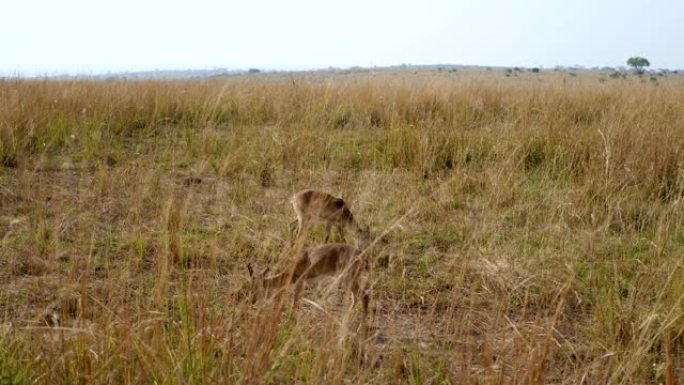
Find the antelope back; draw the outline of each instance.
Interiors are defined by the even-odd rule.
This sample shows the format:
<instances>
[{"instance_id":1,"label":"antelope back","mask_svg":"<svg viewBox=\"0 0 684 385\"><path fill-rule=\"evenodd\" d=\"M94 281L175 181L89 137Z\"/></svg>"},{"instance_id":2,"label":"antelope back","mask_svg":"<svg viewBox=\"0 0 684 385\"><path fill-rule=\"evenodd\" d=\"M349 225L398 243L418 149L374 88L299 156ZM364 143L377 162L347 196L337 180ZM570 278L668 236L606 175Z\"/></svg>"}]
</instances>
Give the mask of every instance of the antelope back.
<instances>
[{"instance_id":1,"label":"antelope back","mask_svg":"<svg viewBox=\"0 0 684 385\"><path fill-rule=\"evenodd\" d=\"M339 273L345 270L350 263L355 262L356 256L361 252L354 247L346 244L336 243L318 246L307 250L308 260L310 265L309 269L310 273L306 275L313 277L323 275L330 275Z\"/></svg>"},{"instance_id":2,"label":"antelope back","mask_svg":"<svg viewBox=\"0 0 684 385\"><path fill-rule=\"evenodd\" d=\"M311 190L304 190L294 195L292 201L295 211L299 214L312 216L335 222L353 222L353 216L350 211L344 200L323 192Z\"/></svg>"}]
</instances>

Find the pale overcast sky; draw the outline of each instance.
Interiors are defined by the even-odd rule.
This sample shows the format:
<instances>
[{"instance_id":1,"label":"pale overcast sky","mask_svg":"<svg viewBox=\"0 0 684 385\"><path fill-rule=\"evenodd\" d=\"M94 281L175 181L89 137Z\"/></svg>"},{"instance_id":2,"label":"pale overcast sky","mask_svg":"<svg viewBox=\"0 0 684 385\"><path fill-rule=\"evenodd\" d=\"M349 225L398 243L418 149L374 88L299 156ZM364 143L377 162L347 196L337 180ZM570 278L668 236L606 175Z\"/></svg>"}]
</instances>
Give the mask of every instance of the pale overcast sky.
<instances>
[{"instance_id":1,"label":"pale overcast sky","mask_svg":"<svg viewBox=\"0 0 684 385\"><path fill-rule=\"evenodd\" d=\"M622 1L581 0L563 1L546 0L394 1L349 0L345 1L299 0L218 1L208 0L181 1L167 0L5 0L0 5L0 75L83 74L160 69L208 69L213 67L279 69L290 69L409 64L455 64L505 66L537 66L552 67L556 65L623 66L629 56L639 55L648 58L655 68L684 68L684 0Z\"/></svg>"}]
</instances>

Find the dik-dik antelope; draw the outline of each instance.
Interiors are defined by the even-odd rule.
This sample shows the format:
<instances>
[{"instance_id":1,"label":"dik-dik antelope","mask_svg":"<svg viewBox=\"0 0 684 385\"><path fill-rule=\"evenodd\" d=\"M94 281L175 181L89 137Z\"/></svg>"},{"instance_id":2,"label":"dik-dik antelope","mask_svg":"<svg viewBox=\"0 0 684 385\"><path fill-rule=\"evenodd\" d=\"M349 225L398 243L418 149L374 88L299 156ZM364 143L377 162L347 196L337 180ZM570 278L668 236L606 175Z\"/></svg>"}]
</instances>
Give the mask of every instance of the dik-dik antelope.
<instances>
[{"instance_id":1,"label":"dik-dik antelope","mask_svg":"<svg viewBox=\"0 0 684 385\"><path fill-rule=\"evenodd\" d=\"M328 242L331 234L332 226L337 227L343 241L345 241L344 232L346 228L351 228L362 242L368 242L370 239L370 232L368 227L361 227L356 221L344 200L323 192L307 189L299 192L292 196L291 201L297 218L290 223L290 227L293 245L298 240L304 230L311 224L312 220L320 221L325 223L326 237L324 242Z\"/></svg>"},{"instance_id":2,"label":"dik-dik antelope","mask_svg":"<svg viewBox=\"0 0 684 385\"><path fill-rule=\"evenodd\" d=\"M368 310L369 296L364 287L359 282L361 273L367 268L367 257L363 255L361 250L347 244L333 243L314 247L304 250L296 260L294 270L267 277L268 270L261 274L255 274L250 264L246 265L253 282L253 289L271 290L295 284L294 301L298 299L304 283L319 277L345 274L342 279L347 289L351 291L355 300L361 299L364 312Z\"/></svg>"}]
</instances>

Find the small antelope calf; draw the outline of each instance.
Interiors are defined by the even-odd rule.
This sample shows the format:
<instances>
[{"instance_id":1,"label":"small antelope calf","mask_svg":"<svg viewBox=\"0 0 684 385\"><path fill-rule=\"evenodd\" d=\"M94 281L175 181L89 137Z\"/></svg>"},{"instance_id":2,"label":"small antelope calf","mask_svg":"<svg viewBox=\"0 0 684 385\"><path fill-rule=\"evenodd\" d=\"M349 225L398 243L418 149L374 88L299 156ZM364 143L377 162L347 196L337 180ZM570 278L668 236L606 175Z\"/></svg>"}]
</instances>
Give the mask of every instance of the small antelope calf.
<instances>
[{"instance_id":1,"label":"small antelope calf","mask_svg":"<svg viewBox=\"0 0 684 385\"><path fill-rule=\"evenodd\" d=\"M326 237L324 242L328 242L331 234L332 227L336 226L344 242L344 231L347 227L353 229L358 237L364 242L368 242L371 238L369 228L359 226L344 200L323 192L307 189L299 192L292 196L291 201L297 218L290 223L290 227L293 245L300 237L305 228L311 224L312 220L317 220L325 223Z\"/></svg>"},{"instance_id":2,"label":"small antelope calf","mask_svg":"<svg viewBox=\"0 0 684 385\"><path fill-rule=\"evenodd\" d=\"M361 298L364 312L368 310L369 296L359 283L359 277L367 265L367 257L363 256L360 250L350 245L339 243L330 243L306 249L296 260L294 269L272 276L267 276L268 270L259 276L255 274L250 264L246 265L253 281L253 289L269 290L295 284L294 302L298 299L304 283L319 277L346 274L343 278L348 290L352 291L355 301Z\"/></svg>"}]
</instances>

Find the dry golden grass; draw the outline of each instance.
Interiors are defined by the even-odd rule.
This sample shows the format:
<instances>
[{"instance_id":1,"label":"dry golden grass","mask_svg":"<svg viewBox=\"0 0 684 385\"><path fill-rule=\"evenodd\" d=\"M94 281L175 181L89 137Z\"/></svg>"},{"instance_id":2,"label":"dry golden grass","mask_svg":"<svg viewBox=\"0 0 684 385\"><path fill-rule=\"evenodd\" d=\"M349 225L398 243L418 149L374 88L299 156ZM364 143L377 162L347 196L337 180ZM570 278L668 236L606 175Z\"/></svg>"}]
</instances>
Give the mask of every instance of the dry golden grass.
<instances>
[{"instance_id":1,"label":"dry golden grass","mask_svg":"<svg viewBox=\"0 0 684 385\"><path fill-rule=\"evenodd\" d=\"M0 384L198 383L586 383L672 383L684 374L684 210L684 78L673 74L653 82L635 77L612 79L600 74L522 73L507 78L502 70L448 72L403 70L342 74L263 75L186 81L69 81L1 79L0 85ZM344 198L358 219L383 236L370 251L371 317L365 319L343 291L328 290L327 282L309 289L300 308L292 310L287 293L252 305L246 262L285 270L294 252L289 248L290 195L309 186ZM307 242L323 239L322 228L314 228Z\"/></svg>"}]
</instances>

